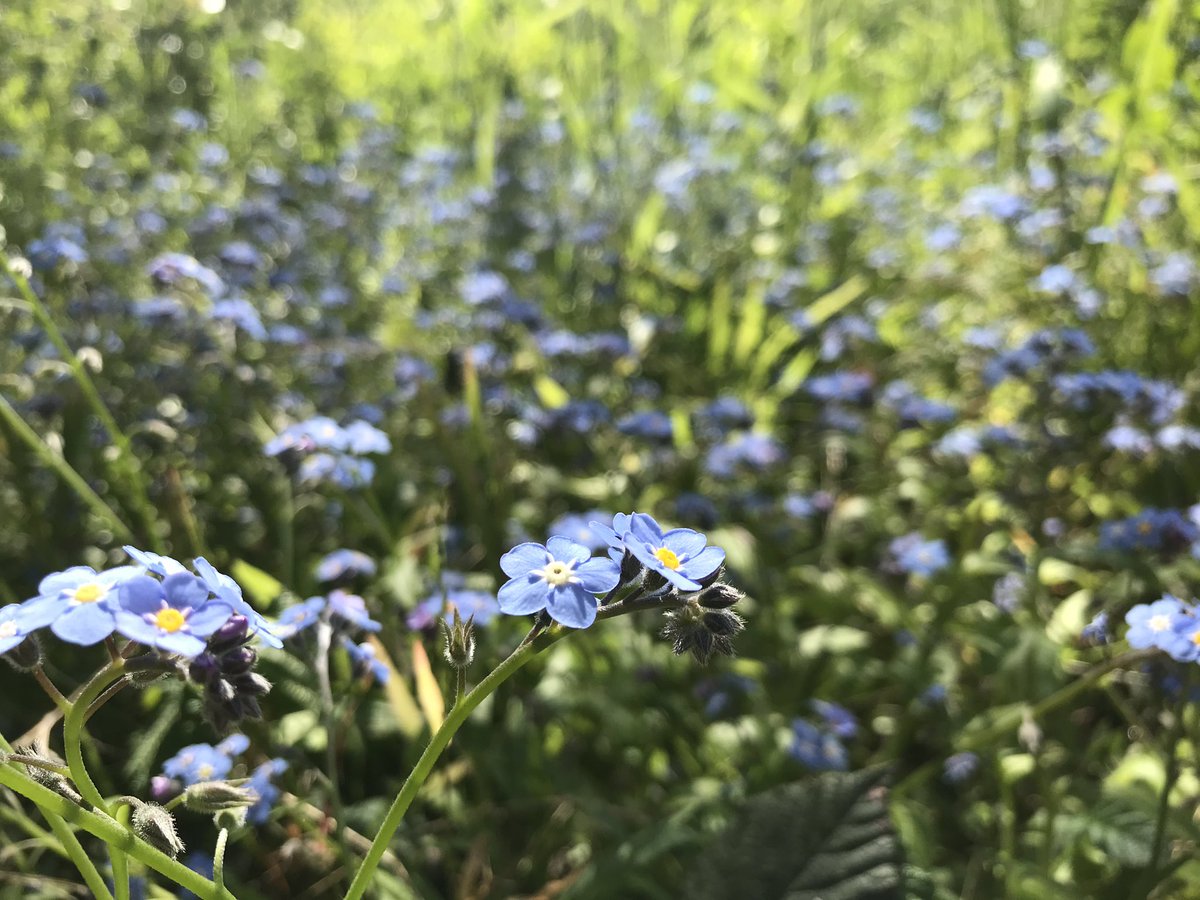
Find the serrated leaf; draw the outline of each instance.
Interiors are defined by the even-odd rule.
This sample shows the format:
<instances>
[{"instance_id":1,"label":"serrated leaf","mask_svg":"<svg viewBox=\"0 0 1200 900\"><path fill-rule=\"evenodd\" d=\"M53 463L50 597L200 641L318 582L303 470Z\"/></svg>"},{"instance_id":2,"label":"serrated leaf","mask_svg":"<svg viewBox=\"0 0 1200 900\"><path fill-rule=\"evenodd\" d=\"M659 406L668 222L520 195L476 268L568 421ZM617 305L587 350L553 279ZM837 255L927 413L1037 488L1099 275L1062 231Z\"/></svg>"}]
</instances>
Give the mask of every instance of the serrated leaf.
<instances>
[{"instance_id":1,"label":"serrated leaf","mask_svg":"<svg viewBox=\"0 0 1200 900\"><path fill-rule=\"evenodd\" d=\"M903 898L902 852L886 809L885 770L878 768L851 773L829 773L807 781L781 786L750 799L731 825L700 855L686 895L693 900L885 900Z\"/></svg>"}]
</instances>

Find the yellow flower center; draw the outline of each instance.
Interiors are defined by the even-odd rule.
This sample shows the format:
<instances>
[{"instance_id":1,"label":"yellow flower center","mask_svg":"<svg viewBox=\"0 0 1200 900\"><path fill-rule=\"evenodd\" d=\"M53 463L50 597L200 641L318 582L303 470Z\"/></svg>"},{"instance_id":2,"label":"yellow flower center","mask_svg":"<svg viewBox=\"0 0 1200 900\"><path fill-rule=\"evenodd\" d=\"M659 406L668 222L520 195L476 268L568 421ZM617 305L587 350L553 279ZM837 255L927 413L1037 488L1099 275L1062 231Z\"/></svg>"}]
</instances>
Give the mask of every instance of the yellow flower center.
<instances>
[{"instance_id":1,"label":"yellow flower center","mask_svg":"<svg viewBox=\"0 0 1200 900\"><path fill-rule=\"evenodd\" d=\"M1200 629L1195 630L1190 637L1190 638L1193 643L1200 646Z\"/></svg>"},{"instance_id":2,"label":"yellow flower center","mask_svg":"<svg viewBox=\"0 0 1200 900\"><path fill-rule=\"evenodd\" d=\"M209 764L205 763L198 767L197 772L201 780L208 780L214 773L214 768Z\"/></svg>"},{"instance_id":3,"label":"yellow flower center","mask_svg":"<svg viewBox=\"0 0 1200 900\"><path fill-rule=\"evenodd\" d=\"M16 622L12 620L0 623L0 639L16 636L18 629Z\"/></svg>"},{"instance_id":4,"label":"yellow flower center","mask_svg":"<svg viewBox=\"0 0 1200 900\"><path fill-rule=\"evenodd\" d=\"M671 570L675 570L679 569L681 562L676 554L668 548L663 547L656 550L654 554L656 558Z\"/></svg>"},{"instance_id":5,"label":"yellow flower center","mask_svg":"<svg viewBox=\"0 0 1200 900\"><path fill-rule=\"evenodd\" d=\"M1152 530L1153 525L1149 522L1142 521L1144 522L1139 523L1137 527L1138 532L1144 535L1149 534Z\"/></svg>"},{"instance_id":6,"label":"yellow flower center","mask_svg":"<svg viewBox=\"0 0 1200 900\"><path fill-rule=\"evenodd\" d=\"M74 600L79 603L90 603L95 602L101 599L107 594L107 590L104 586L94 583L86 583L78 587L74 593Z\"/></svg>"},{"instance_id":7,"label":"yellow flower center","mask_svg":"<svg viewBox=\"0 0 1200 900\"><path fill-rule=\"evenodd\" d=\"M175 633L182 629L186 623L186 618L182 612L176 609L168 607L161 610L154 616L154 625L161 630L170 633Z\"/></svg>"},{"instance_id":8,"label":"yellow flower center","mask_svg":"<svg viewBox=\"0 0 1200 900\"><path fill-rule=\"evenodd\" d=\"M560 586L570 583L572 576L571 565L560 561L552 561L543 568L542 572L542 576L545 581L554 586Z\"/></svg>"}]
</instances>

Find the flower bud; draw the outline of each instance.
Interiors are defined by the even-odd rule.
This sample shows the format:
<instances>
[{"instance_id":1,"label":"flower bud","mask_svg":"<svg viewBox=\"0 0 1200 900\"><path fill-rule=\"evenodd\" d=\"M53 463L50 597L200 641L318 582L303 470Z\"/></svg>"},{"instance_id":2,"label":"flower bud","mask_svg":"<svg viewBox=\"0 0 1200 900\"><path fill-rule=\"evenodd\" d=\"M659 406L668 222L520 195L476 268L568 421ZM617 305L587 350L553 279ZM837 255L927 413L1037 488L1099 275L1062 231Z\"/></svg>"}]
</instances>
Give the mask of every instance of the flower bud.
<instances>
[{"instance_id":1,"label":"flower bud","mask_svg":"<svg viewBox=\"0 0 1200 900\"><path fill-rule=\"evenodd\" d=\"M633 554L626 550L622 557L620 565L620 585L630 585L636 583L642 576L644 569L643 565Z\"/></svg>"},{"instance_id":2,"label":"flower bud","mask_svg":"<svg viewBox=\"0 0 1200 900\"><path fill-rule=\"evenodd\" d=\"M203 653L191 661L188 671L189 677L192 681L198 684L206 684L220 675L220 664L216 656L211 653Z\"/></svg>"},{"instance_id":3,"label":"flower bud","mask_svg":"<svg viewBox=\"0 0 1200 900\"><path fill-rule=\"evenodd\" d=\"M41 666L43 660L43 656L40 642L36 634L29 634L18 644L2 655L4 660L21 672L29 672Z\"/></svg>"},{"instance_id":4,"label":"flower bud","mask_svg":"<svg viewBox=\"0 0 1200 900\"><path fill-rule=\"evenodd\" d=\"M732 638L745 628L740 616L730 610L712 610L702 607L697 598L693 598L683 607L666 613L662 635L673 643L673 652L678 655L689 651L697 661L704 665L713 654L733 655Z\"/></svg>"},{"instance_id":5,"label":"flower bud","mask_svg":"<svg viewBox=\"0 0 1200 900\"><path fill-rule=\"evenodd\" d=\"M244 616L235 614L210 637L208 643L210 651L218 652L235 647L247 640L249 624L248 619Z\"/></svg>"},{"instance_id":6,"label":"flower bud","mask_svg":"<svg viewBox=\"0 0 1200 900\"><path fill-rule=\"evenodd\" d=\"M247 816L247 806L238 806L240 807L229 808L218 811L214 816L214 824L217 828L222 829L233 830L241 827L245 824Z\"/></svg>"},{"instance_id":7,"label":"flower bud","mask_svg":"<svg viewBox=\"0 0 1200 900\"><path fill-rule=\"evenodd\" d=\"M213 814L226 810L250 806L258 799L253 791L222 781L207 781L190 785L184 793L184 803L187 808L196 812Z\"/></svg>"},{"instance_id":8,"label":"flower bud","mask_svg":"<svg viewBox=\"0 0 1200 900\"><path fill-rule=\"evenodd\" d=\"M444 656L449 664L459 670L463 670L470 666L473 660L475 649L475 639L473 631L473 616L463 621L456 608L453 613L453 621L448 626L444 619L441 623L444 637Z\"/></svg>"},{"instance_id":9,"label":"flower bud","mask_svg":"<svg viewBox=\"0 0 1200 900\"><path fill-rule=\"evenodd\" d=\"M272 688L271 682L263 676L256 673L249 673L237 677L233 682L239 695L256 696L263 696L269 693Z\"/></svg>"},{"instance_id":10,"label":"flower bud","mask_svg":"<svg viewBox=\"0 0 1200 900\"><path fill-rule=\"evenodd\" d=\"M698 601L700 605L708 609L726 609L733 606L744 598L744 594L726 583L715 583L710 586L699 595Z\"/></svg>"},{"instance_id":11,"label":"flower bud","mask_svg":"<svg viewBox=\"0 0 1200 900\"><path fill-rule=\"evenodd\" d=\"M238 675L250 672L257 659L257 652L252 648L243 645L221 656L220 664L222 671L229 675Z\"/></svg>"},{"instance_id":12,"label":"flower bud","mask_svg":"<svg viewBox=\"0 0 1200 900\"><path fill-rule=\"evenodd\" d=\"M83 799L70 781L62 775L34 764L26 764L26 771L34 781L76 804L83 805ZM31 761L38 761L50 766L65 766L65 762L51 751L43 747L42 749L26 748L19 754Z\"/></svg>"},{"instance_id":13,"label":"flower bud","mask_svg":"<svg viewBox=\"0 0 1200 900\"><path fill-rule=\"evenodd\" d=\"M135 807L132 818L131 825L136 834L152 846L174 859L185 847L178 836L174 819L168 811L156 803L143 803Z\"/></svg>"}]
</instances>

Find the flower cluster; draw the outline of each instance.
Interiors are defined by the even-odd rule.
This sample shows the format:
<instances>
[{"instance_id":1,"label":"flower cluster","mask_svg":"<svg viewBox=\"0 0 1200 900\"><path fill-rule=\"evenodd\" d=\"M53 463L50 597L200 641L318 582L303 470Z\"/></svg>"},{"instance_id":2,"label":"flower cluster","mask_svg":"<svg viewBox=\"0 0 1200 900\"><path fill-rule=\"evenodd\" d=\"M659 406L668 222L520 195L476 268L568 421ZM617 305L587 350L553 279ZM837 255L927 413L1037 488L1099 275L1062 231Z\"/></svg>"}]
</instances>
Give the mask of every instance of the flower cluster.
<instances>
[{"instance_id":1,"label":"flower cluster","mask_svg":"<svg viewBox=\"0 0 1200 900\"><path fill-rule=\"evenodd\" d=\"M236 759L249 749L250 741L244 735L234 734L215 745L197 744L185 746L163 764L163 774L152 778L151 790L155 800L164 801L183 791L186 804L202 811L213 811L224 804L230 807L245 806L245 821L254 825L264 825L282 793L273 781L289 769L287 761L278 757L261 763L247 776L229 779L237 767L244 773L245 769Z\"/></svg>"},{"instance_id":2,"label":"flower cluster","mask_svg":"<svg viewBox=\"0 0 1200 900\"><path fill-rule=\"evenodd\" d=\"M391 442L386 434L365 420L357 419L343 427L329 417L317 416L289 426L265 444L264 451L268 456L286 456L291 460L298 460L298 476L301 482L314 483L327 481L344 488L363 487L374 479L375 464L366 456L391 453Z\"/></svg>"},{"instance_id":3,"label":"flower cluster","mask_svg":"<svg viewBox=\"0 0 1200 900\"><path fill-rule=\"evenodd\" d=\"M1200 529L1185 512L1173 509L1146 508L1136 515L1124 519L1103 523L1100 530L1099 548L1103 550L1116 550L1125 552L1146 551L1174 554L1194 546L1200 539Z\"/></svg>"}]
</instances>

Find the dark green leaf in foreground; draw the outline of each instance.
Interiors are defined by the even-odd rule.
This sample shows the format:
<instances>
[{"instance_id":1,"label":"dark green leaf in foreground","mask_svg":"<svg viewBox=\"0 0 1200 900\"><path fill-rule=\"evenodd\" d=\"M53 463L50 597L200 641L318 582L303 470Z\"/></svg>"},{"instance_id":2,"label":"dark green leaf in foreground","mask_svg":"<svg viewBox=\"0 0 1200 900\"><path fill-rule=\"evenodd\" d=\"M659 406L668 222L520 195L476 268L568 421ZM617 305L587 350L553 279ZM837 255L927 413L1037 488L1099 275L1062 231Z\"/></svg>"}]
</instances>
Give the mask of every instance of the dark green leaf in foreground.
<instances>
[{"instance_id":1,"label":"dark green leaf in foreground","mask_svg":"<svg viewBox=\"0 0 1200 900\"><path fill-rule=\"evenodd\" d=\"M759 900L882 900L903 897L902 852L886 809L885 769L871 769L853 773L829 773L798 783L789 784L753 797L730 826L701 855L686 896L700 900L731 900L750 897Z\"/></svg>"}]
</instances>

